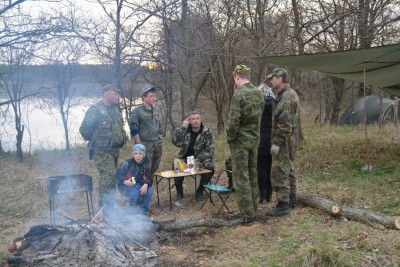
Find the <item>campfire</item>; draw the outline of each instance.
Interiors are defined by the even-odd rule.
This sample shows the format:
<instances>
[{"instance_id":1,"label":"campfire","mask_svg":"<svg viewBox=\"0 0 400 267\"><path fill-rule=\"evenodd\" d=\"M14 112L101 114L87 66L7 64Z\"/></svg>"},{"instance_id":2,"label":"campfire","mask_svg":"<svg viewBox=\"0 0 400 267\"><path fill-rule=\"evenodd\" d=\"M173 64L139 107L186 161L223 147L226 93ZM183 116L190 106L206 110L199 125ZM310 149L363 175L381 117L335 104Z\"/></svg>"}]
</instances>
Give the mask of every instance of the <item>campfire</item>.
<instances>
[{"instance_id":1,"label":"campfire","mask_svg":"<svg viewBox=\"0 0 400 267\"><path fill-rule=\"evenodd\" d=\"M126 211L115 210L112 214L108 212L104 215L101 209L91 220L79 222L59 213L71 222L65 225L40 225L32 227L24 236L15 239L9 249L11 256L8 257L7 261L10 266L157 266L156 250L158 246L156 235L156 229L157 225L153 223L152 219L143 215L126 215Z\"/></svg>"}]
</instances>

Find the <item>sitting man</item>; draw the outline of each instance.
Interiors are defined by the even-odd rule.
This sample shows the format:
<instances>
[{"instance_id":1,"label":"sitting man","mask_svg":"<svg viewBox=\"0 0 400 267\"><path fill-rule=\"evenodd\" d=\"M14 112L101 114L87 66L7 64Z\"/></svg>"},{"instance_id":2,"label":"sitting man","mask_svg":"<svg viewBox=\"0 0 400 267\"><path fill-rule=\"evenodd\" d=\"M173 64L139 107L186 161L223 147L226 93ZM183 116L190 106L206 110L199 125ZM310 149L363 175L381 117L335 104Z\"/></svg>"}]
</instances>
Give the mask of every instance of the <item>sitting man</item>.
<instances>
[{"instance_id":1,"label":"sitting man","mask_svg":"<svg viewBox=\"0 0 400 267\"><path fill-rule=\"evenodd\" d=\"M199 160L200 163L204 168L213 171L210 173L202 174L199 186L196 191L196 201L200 202L205 200L203 184L208 184L210 181L214 173L214 169L213 156L215 148L215 141L211 129L207 128L202 122L200 112L196 111L192 111L187 118L183 121L181 126L175 132L172 142L175 146L180 147L179 158L186 162L188 156L194 156L194 158ZM179 199L183 198L183 187L182 185L184 177L175 178L175 184L177 192L177 198Z\"/></svg>"},{"instance_id":2,"label":"sitting man","mask_svg":"<svg viewBox=\"0 0 400 267\"><path fill-rule=\"evenodd\" d=\"M124 195L130 198L129 203L129 209L135 212L138 205L141 201L141 214L145 215L149 209L150 204L153 190L151 186L152 184L152 176L149 168L146 166L144 156L145 158L145 147L141 144L135 144L132 149L132 158L124 161L117 170L116 177L117 178L119 191Z\"/></svg>"}]
</instances>

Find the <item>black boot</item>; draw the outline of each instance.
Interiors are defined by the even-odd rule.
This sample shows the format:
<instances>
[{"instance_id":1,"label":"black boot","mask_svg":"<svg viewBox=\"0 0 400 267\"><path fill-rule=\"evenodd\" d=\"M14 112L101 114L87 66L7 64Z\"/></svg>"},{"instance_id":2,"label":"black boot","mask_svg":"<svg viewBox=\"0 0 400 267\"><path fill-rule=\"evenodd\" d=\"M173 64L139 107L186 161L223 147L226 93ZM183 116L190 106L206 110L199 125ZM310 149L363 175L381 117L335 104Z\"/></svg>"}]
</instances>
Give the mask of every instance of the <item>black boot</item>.
<instances>
[{"instance_id":1,"label":"black boot","mask_svg":"<svg viewBox=\"0 0 400 267\"><path fill-rule=\"evenodd\" d=\"M292 210L289 205L290 204L278 201L277 205L276 205L275 209L274 209L270 211L266 212L265 216L276 217L282 217L280 216L288 215Z\"/></svg>"},{"instance_id":2,"label":"black boot","mask_svg":"<svg viewBox=\"0 0 400 267\"><path fill-rule=\"evenodd\" d=\"M183 192L183 187L176 187L177 192L176 194L176 198L178 199L182 199L184 197Z\"/></svg>"},{"instance_id":3,"label":"black boot","mask_svg":"<svg viewBox=\"0 0 400 267\"><path fill-rule=\"evenodd\" d=\"M296 192L291 192L289 195L289 204L292 209L296 208L297 206L297 201Z\"/></svg>"},{"instance_id":4,"label":"black boot","mask_svg":"<svg viewBox=\"0 0 400 267\"><path fill-rule=\"evenodd\" d=\"M202 191L197 191L196 194L196 202L204 202L206 199L206 197Z\"/></svg>"}]
</instances>

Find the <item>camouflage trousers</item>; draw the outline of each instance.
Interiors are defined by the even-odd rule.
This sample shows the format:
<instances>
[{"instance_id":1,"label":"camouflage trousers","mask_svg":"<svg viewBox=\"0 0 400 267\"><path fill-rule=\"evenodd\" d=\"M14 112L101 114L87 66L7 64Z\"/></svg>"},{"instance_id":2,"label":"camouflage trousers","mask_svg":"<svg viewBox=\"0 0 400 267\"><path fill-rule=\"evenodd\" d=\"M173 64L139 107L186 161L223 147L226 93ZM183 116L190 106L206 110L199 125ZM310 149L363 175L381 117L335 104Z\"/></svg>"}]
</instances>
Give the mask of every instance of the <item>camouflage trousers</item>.
<instances>
[{"instance_id":1,"label":"camouflage trousers","mask_svg":"<svg viewBox=\"0 0 400 267\"><path fill-rule=\"evenodd\" d=\"M232 162L233 182L234 187L236 190L238 198L238 205L241 216L247 218L254 217L258 207L258 192L257 169L257 155L258 153L257 148L253 149L244 149L232 144L231 143L230 148Z\"/></svg>"},{"instance_id":2,"label":"camouflage trousers","mask_svg":"<svg viewBox=\"0 0 400 267\"><path fill-rule=\"evenodd\" d=\"M99 181L99 208L105 205L116 205L116 178L115 176L117 165L119 153L118 151L114 151L110 152L95 152L93 159L96 167L99 172L100 176Z\"/></svg>"},{"instance_id":3,"label":"camouflage trousers","mask_svg":"<svg viewBox=\"0 0 400 267\"><path fill-rule=\"evenodd\" d=\"M162 144L156 143L158 142L153 143L149 143L145 142L147 143L141 143L145 146L146 152L146 161L150 170L152 174L158 170L162 155Z\"/></svg>"},{"instance_id":4,"label":"camouflage trousers","mask_svg":"<svg viewBox=\"0 0 400 267\"><path fill-rule=\"evenodd\" d=\"M291 161L288 153L281 151L273 158L271 180L272 186L276 193L276 197L277 201L283 202L285 203L289 203L289 194L296 194L296 179L294 171L294 166L292 161Z\"/></svg>"}]
</instances>

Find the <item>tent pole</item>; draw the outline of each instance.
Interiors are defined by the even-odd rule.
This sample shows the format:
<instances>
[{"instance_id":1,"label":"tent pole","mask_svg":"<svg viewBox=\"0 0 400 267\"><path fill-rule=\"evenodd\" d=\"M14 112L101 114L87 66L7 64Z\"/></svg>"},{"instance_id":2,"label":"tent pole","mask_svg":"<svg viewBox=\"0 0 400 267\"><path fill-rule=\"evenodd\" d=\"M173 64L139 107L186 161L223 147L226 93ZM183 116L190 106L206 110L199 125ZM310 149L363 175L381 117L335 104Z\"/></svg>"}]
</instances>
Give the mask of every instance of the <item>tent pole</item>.
<instances>
[{"instance_id":1,"label":"tent pole","mask_svg":"<svg viewBox=\"0 0 400 267\"><path fill-rule=\"evenodd\" d=\"M365 139L366 158L366 170L371 171L371 169L369 159L369 149L368 140L367 127L367 123L366 104L366 73L365 64L364 62L363 75L363 85L364 103L364 121Z\"/></svg>"}]
</instances>

